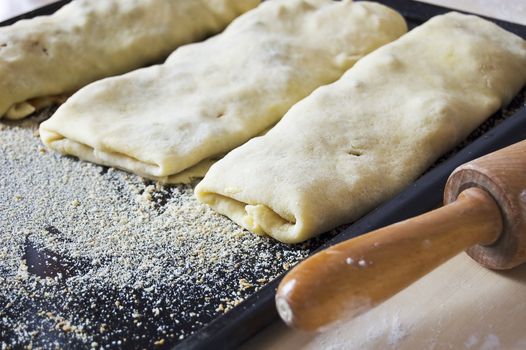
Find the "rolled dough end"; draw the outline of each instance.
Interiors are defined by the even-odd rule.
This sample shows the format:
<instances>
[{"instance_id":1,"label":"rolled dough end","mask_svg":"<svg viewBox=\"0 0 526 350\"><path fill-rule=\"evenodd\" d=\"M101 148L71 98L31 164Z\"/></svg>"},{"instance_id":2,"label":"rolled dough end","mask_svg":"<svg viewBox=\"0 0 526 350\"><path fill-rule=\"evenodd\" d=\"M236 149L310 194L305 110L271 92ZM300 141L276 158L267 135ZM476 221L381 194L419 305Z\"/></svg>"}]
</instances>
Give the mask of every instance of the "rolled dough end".
<instances>
[{"instance_id":1,"label":"rolled dough end","mask_svg":"<svg viewBox=\"0 0 526 350\"><path fill-rule=\"evenodd\" d=\"M301 222L292 222L284 218L271 208L262 204L249 204L238 200L232 197L215 192L207 191L198 185L195 190L195 194L198 200L210 206L219 213L228 217L236 223L249 231L258 235L267 235L275 239L284 243L293 244L302 242L309 238L309 232L305 230Z\"/></svg>"}]
</instances>

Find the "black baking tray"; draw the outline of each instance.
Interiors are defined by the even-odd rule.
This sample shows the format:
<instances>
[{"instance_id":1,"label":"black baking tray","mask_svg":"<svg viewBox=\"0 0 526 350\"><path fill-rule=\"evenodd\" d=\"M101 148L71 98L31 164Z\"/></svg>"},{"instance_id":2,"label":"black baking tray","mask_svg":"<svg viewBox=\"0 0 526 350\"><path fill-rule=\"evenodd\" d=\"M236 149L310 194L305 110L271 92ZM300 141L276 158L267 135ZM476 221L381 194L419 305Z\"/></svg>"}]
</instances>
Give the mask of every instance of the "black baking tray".
<instances>
[{"instance_id":1,"label":"black baking tray","mask_svg":"<svg viewBox=\"0 0 526 350\"><path fill-rule=\"evenodd\" d=\"M465 144L446 156L430 170L404 191L354 223L337 235L317 241L315 251L378 228L433 209L441 200L446 179L455 167L470 160L526 138L526 111L523 94L513 102L520 106L518 112L496 125L495 120L500 118L499 112L474 133ZM189 337L178 344L166 344L181 349L226 349L238 346L278 318L274 303L275 290L282 277L278 277L227 313L208 322ZM450 9L412 1L400 0L380 0L379 2L387 5L402 13L411 27L417 26L433 16L450 11ZM0 26L11 24L19 20L52 13L71 0L62 0L0 23ZM526 39L526 27L520 25L488 18L502 27Z\"/></svg>"}]
</instances>

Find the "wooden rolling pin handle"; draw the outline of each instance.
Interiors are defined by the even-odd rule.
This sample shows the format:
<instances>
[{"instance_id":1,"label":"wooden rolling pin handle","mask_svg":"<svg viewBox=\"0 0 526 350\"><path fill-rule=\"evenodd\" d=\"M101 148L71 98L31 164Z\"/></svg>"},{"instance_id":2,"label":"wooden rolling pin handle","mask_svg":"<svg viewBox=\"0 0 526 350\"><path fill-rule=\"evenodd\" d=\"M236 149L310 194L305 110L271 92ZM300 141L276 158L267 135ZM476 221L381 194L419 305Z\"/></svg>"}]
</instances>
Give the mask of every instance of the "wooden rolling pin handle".
<instances>
[{"instance_id":1,"label":"wooden rolling pin handle","mask_svg":"<svg viewBox=\"0 0 526 350\"><path fill-rule=\"evenodd\" d=\"M276 302L279 314L287 324L305 330L319 330L337 320L353 317L371 308L387 299L460 252L477 243L491 244L498 238L502 230L502 222L500 210L490 195L478 188L470 188L461 193L455 202L431 212L378 230L333 246L320 252L305 260L289 272L282 281L277 291Z\"/></svg>"}]
</instances>

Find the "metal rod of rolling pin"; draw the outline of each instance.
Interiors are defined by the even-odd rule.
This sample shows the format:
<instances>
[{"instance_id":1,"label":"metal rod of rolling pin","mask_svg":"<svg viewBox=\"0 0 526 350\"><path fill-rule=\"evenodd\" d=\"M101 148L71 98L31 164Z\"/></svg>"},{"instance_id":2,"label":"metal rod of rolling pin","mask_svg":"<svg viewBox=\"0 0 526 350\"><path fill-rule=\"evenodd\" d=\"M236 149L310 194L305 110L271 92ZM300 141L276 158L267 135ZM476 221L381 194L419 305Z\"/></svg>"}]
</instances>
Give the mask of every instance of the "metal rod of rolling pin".
<instances>
[{"instance_id":1,"label":"metal rod of rolling pin","mask_svg":"<svg viewBox=\"0 0 526 350\"><path fill-rule=\"evenodd\" d=\"M473 187L462 192L455 202L433 211L341 243L319 252L301 263L289 272L282 281L277 291L276 302L279 314L288 325L305 330L319 330L339 319L355 317L389 298L460 252L476 244L490 244L497 240L503 229L503 223L499 206L488 193L481 189Z\"/></svg>"}]
</instances>

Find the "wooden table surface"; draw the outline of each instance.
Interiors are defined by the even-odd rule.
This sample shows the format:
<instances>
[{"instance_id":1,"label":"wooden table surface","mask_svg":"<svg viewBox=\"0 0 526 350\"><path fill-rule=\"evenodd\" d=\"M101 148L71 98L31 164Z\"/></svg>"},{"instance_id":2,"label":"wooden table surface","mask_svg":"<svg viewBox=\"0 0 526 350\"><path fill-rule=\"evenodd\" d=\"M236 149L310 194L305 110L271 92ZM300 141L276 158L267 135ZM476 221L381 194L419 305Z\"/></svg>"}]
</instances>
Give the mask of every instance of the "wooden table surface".
<instances>
[{"instance_id":1,"label":"wooden table surface","mask_svg":"<svg viewBox=\"0 0 526 350\"><path fill-rule=\"evenodd\" d=\"M34 9L56 1L57 0L0 0L0 21L22 14Z\"/></svg>"},{"instance_id":2,"label":"wooden table surface","mask_svg":"<svg viewBox=\"0 0 526 350\"><path fill-rule=\"evenodd\" d=\"M463 253L428 275L380 306L352 321L344 322L322 334L307 334L286 328L281 322L277 322L261 332L242 348L249 349L421 349L526 349L526 265L507 272L495 272L482 268ZM424 0L428 2L462 9L526 25L526 0ZM54 1L50 0L0 0L0 21Z\"/></svg>"},{"instance_id":3,"label":"wooden table surface","mask_svg":"<svg viewBox=\"0 0 526 350\"><path fill-rule=\"evenodd\" d=\"M272 325L242 347L246 349L389 349L526 349L526 265L506 272L495 272L481 267L463 253L418 281L386 302L367 313L349 322L345 322L322 334L310 334L288 329L280 322Z\"/></svg>"},{"instance_id":4,"label":"wooden table surface","mask_svg":"<svg viewBox=\"0 0 526 350\"><path fill-rule=\"evenodd\" d=\"M521 23L526 25L526 0L419 0L421 1L464 10L517 23ZM57 0L0 0L0 21L29 11Z\"/></svg>"}]
</instances>

